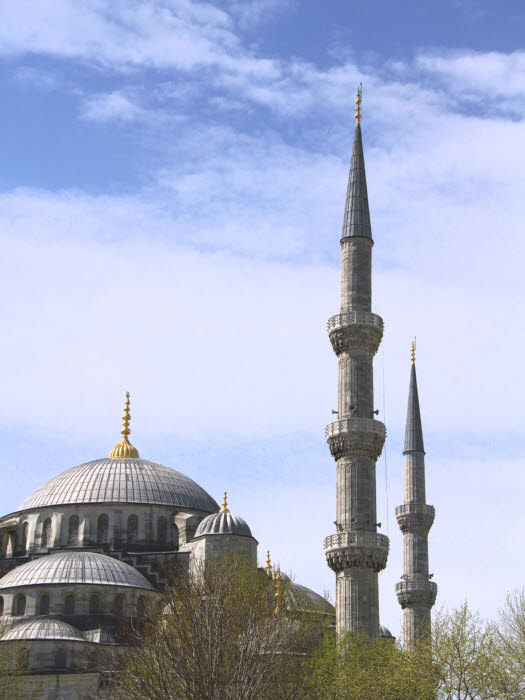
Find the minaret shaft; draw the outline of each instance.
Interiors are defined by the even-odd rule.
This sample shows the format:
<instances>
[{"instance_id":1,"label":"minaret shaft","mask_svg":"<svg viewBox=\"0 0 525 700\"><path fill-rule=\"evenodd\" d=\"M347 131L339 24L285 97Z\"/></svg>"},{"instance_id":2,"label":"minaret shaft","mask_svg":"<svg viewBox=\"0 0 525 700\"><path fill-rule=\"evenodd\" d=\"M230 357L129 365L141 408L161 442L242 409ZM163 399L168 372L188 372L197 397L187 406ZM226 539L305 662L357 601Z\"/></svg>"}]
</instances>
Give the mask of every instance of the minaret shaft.
<instances>
[{"instance_id":1,"label":"minaret shaft","mask_svg":"<svg viewBox=\"0 0 525 700\"><path fill-rule=\"evenodd\" d=\"M431 617L431 609L434 604L437 593L437 585L429 579L428 533L435 517L434 507L426 504L425 487L425 457L417 385L414 350L413 345L413 361L411 372L405 441L404 462L404 504L396 509L396 516L404 537L404 562L403 581L396 585L396 592L403 611L403 629L405 650L413 652L419 640L430 633Z\"/></svg>"},{"instance_id":2,"label":"minaret shaft","mask_svg":"<svg viewBox=\"0 0 525 700\"><path fill-rule=\"evenodd\" d=\"M330 319L328 324L329 336L339 361L338 388L338 419L327 427L327 440L337 464L336 534L325 538L325 551L328 565L336 572L336 624L338 632L352 631L376 637L379 633L378 572L386 566L389 545L387 537L377 533L376 492L376 461L381 453L385 437L385 426L374 418L373 373L373 358L382 339L383 320L371 312L371 262L372 242L360 124L358 110L349 178L342 239L341 306L340 313Z\"/></svg>"}]
</instances>

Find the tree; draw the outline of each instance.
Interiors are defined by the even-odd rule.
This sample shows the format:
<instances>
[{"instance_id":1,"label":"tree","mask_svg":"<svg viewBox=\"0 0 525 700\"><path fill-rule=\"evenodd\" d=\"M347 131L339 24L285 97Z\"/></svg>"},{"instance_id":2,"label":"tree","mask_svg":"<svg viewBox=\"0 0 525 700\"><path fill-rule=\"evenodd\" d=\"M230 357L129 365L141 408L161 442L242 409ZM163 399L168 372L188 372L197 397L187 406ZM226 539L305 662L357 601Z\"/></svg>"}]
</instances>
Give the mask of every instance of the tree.
<instances>
[{"instance_id":1,"label":"tree","mask_svg":"<svg viewBox=\"0 0 525 700\"><path fill-rule=\"evenodd\" d=\"M0 698L6 698L6 700L14 700L25 697L23 686L23 674L27 673L27 654L25 649L21 646L20 642L14 641L7 642L5 641L0 643ZM3 624L0 629L0 638L5 630Z\"/></svg>"},{"instance_id":2,"label":"tree","mask_svg":"<svg viewBox=\"0 0 525 700\"><path fill-rule=\"evenodd\" d=\"M506 594L505 606L500 612L500 623L497 629L506 661L506 667L510 676L514 679L516 686L520 693L519 697L525 697L525 589L517 589Z\"/></svg>"},{"instance_id":3,"label":"tree","mask_svg":"<svg viewBox=\"0 0 525 700\"><path fill-rule=\"evenodd\" d=\"M141 630L134 630L128 646L118 664L120 680L119 697L138 699L237 700L292 698L301 698L301 687L306 677L303 672L307 651L317 642L325 617L323 610L313 610L311 602L299 601L292 607L287 594L287 581L281 579L276 585L273 578L254 567L242 556L233 556L224 561L206 565L197 575L182 575L174 587L160 598L158 604L149 612Z\"/></svg>"}]
</instances>

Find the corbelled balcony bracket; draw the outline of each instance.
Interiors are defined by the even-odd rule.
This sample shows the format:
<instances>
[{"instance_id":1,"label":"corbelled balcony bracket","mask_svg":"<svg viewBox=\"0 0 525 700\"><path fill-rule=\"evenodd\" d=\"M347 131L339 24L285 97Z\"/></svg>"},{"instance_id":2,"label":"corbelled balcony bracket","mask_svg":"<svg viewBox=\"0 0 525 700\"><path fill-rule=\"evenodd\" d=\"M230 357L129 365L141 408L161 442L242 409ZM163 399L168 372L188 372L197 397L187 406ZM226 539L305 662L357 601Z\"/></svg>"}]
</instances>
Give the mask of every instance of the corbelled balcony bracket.
<instances>
[{"instance_id":1,"label":"corbelled balcony bracket","mask_svg":"<svg viewBox=\"0 0 525 700\"><path fill-rule=\"evenodd\" d=\"M344 352L360 352L375 355L381 342L383 331L383 321L380 316L368 312L348 311L331 317L328 322L329 337L335 352L338 356Z\"/></svg>"},{"instance_id":2,"label":"corbelled balcony bracket","mask_svg":"<svg viewBox=\"0 0 525 700\"><path fill-rule=\"evenodd\" d=\"M330 423L326 429L326 436L332 456L337 460L346 456L367 456L377 459L381 454L386 436L386 429L383 423L372 419L360 418L348 418Z\"/></svg>"},{"instance_id":3,"label":"corbelled balcony bracket","mask_svg":"<svg viewBox=\"0 0 525 700\"><path fill-rule=\"evenodd\" d=\"M404 609L408 606L422 606L430 608L434 605L436 598L438 589L437 584L431 581L408 580L396 583L396 593L400 606Z\"/></svg>"},{"instance_id":4,"label":"corbelled balcony bracket","mask_svg":"<svg viewBox=\"0 0 525 700\"><path fill-rule=\"evenodd\" d=\"M405 504L397 507L395 511L397 520L400 528L403 533L415 532L428 533L434 521L435 515L435 507L425 504Z\"/></svg>"},{"instance_id":5,"label":"corbelled balcony bracket","mask_svg":"<svg viewBox=\"0 0 525 700\"><path fill-rule=\"evenodd\" d=\"M325 538L325 553L328 565L335 571L348 568L358 568L371 569L377 573L385 568L389 550L389 540L387 536L378 533L345 531Z\"/></svg>"}]
</instances>

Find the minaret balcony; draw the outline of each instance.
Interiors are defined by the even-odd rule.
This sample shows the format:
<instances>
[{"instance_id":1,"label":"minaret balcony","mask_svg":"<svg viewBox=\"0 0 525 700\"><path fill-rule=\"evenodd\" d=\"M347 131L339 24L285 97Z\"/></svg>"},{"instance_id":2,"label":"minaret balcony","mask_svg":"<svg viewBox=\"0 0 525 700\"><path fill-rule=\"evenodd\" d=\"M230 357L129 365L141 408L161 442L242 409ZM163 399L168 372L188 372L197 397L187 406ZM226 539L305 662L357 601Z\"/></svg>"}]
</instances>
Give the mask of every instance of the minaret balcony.
<instances>
[{"instance_id":1,"label":"minaret balcony","mask_svg":"<svg viewBox=\"0 0 525 700\"><path fill-rule=\"evenodd\" d=\"M335 571L347 568L358 568L371 569L377 573L385 568L389 550L389 538L382 534L370 532L346 531L326 537L324 545L327 562L330 568Z\"/></svg>"},{"instance_id":2,"label":"minaret balcony","mask_svg":"<svg viewBox=\"0 0 525 700\"><path fill-rule=\"evenodd\" d=\"M434 521L435 515L435 509L432 505L411 503L396 507L395 512L398 523L400 528L403 533L417 532L428 533Z\"/></svg>"},{"instance_id":3,"label":"minaret balcony","mask_svg":"<svg viewBox=\"0 0 525 700\"><path fill-rule=\"evenodd\" d=\"M326 429L326 437L332 456L337 460L343 457L358 455L371 457L376 459L380 456L386 437L386 426L381 422L373 419L363 418L344 418L329 424Z\"/></svg>"},{"instance_id":4,"label":"minaret balcony","mask_svg":"<svg viewBox=\"0 0 525 700\"><path fill-rule=\"evenodd\" d=\"M338 356L344 352L357 351L375 355L381 342L384 326L382 318L376 314L369 312L353 310L340 313L330 318L328 322L328 332L334 351Z\"/></svg>"},{"instance_id":5,"label":"minaret balcony","mask_svg":"<svg viewBox=\"0 0 525 700\"><path fill-rule=\"evenodd\" d=\"M412 606L432 607L435 602L438 588L436 583L431 581L419 580L408 580L396 583L396 593L399 603L403 609Z\"/></svg>"}]
</instances>

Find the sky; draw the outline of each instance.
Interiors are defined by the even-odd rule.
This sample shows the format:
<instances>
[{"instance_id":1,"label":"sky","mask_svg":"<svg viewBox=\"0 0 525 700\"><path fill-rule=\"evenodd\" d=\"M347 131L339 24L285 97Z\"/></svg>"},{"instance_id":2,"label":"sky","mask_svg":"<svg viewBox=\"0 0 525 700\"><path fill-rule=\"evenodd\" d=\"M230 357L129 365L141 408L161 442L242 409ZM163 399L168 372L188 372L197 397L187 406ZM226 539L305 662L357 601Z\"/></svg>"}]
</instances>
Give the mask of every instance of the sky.
<instances>
[{"instance_id":1,"label":"sky","mask_svg":"<svg viewBox=\"0 0 525 700\"><path fill-rule=\"evenodd\" d=\"M430 536L430 565L439 589L437 605L455 606L466 600L485 617L495 618L508 590L525 585L525 561L516 545L525 532L522 350L523 346L525 177L525 9L519 0L444 0L440 2L300 2L296 0L110 0L1 1L0 6L0 216L2 311L0 433L1 511L11 513L33 490L65 469L106 455L118 440L124 393L131 391L132 440L142 457L169 465L196 480L217 499L228 489L230 509L247 520L258 542L261 562L266 552L300 583L334 596L334 577L324 561L323 538L332 533L335 514L335 467L323 435L337 402L337 361L327 337L326 320L339 311L340 239L353 134L356 86L363 82L362 126L373 234L373 310L385 320L385 336L375 360L375 402L389 435L377 467L378 517L392 544L387 569L379 575L381 621L398 636L403 618L393 589L402 572L402 538L393 510L403 502L402 457L412 338L417 336L417 370L426 450L427 500L437 508Z\"/></svg>"}]
</instances>

